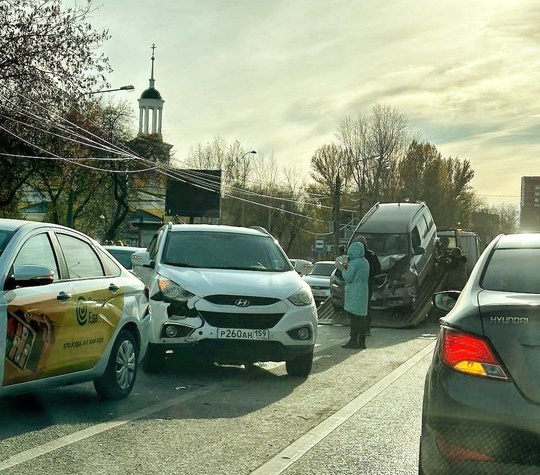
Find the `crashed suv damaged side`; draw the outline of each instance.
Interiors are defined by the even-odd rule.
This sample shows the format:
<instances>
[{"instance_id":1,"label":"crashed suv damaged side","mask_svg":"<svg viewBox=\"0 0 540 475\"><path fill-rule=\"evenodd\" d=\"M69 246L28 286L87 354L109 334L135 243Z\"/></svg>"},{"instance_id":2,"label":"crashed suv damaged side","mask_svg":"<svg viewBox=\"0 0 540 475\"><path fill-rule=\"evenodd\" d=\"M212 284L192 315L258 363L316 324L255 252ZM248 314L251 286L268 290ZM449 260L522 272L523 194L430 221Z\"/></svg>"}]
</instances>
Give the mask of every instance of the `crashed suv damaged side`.
<instances>
[{"instance_id":1,"label":"crashed suv damaged side","mask_svg":"<svg viewBox=\"0 0 540 475\"><path fill-rule=\"evenodd\" d=\"M378 257L381 264L381 272L376 278L371 303L371 308L405 308L413 311L417 307L420 279L417 268L411 261L411 256L421 256L426 250L419 246L413 250L408 251L406 241L406 235L383 235L377 236L369 235L370 240L377 243L381 253ZM385 250L385 245L389 240L400 242L403 247Z\"/></svg>"},{"instance_id":2,"label":"crashed suv damaged side","mask_svg":"<svg viewBox=\"0 0 540 475\"><path fill-rule=\"evenodd\" d=\"M434 268L435 258L436 228L430 212L425 203L377 203L362 219L350 240L349 245L363 236L368 244L368 248L375 252L381 264L381 273L372 280L371 309L390 309L397 308L413 311L417 308L419 291ZM331 302L336 307L341 307L343 303L343 295L344 283L338 270L331 276Z\"/></svg>"},{"instance_id":3,"label":"crashed suv damaged side","mask_svg":"<svg viewBox=\"0 0 540 475\"><path fill-rule=\"evenodd\" d=\"M376 247L380 253L376 252L381 265L381 270L372 280L373 288L370 307L374 309L403 308L414 310L417 306L419 283L419 277L416 267L411 264L410 256L405 246L401 248L385 249L387 241L400 242L405 242L405 236L395 235L382 235L367 234L367 238L374 244L369 247ZM340 270L336 268L331 277L331 294L332 304L338 308L343 306L343 299L344 283ZM416 250L419 255L425 251L421 248Z\"/></svg>"}]
</instances>

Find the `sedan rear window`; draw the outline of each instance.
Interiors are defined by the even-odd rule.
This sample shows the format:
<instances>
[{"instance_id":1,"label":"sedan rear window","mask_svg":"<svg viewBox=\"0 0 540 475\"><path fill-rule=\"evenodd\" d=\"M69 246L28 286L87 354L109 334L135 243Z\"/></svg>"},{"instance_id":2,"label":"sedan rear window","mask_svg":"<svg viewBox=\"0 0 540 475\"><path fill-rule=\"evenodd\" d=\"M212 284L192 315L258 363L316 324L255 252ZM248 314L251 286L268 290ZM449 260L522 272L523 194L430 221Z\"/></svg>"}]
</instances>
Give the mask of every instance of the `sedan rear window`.
<instances>
[{"instance_id":1,"label":"sedan rear window","mask_svg":"<svg viewBox=\"0 0 540 475\"><path fill-rule=\"evenodd\" d=\"M309 275L327 276L331 276L331 275L335 268L335 264L333 262L331 263L315 263L312 269L309 273Z\"/></svg>"},{"instance_id":2,"label":"sedan rear window","mask_svg":"<svg viewBox=\"0 0 540 475\"><path fill-rule=\"evenodd\" d=\"M492 255L485 270L484 275L480 283L481 287L488 290L522 293L540 293L540 274L539 270L540 256L540 249L523 249L498 249Z\"/></svg>"},{"instance_id":3,"label":"sedan rear window","mask_svg":"<svg viewBox=\"0 0 540 475\"><path fill-rule=\"evenodd\" d=\"M132 269L131 255L135 252L131 251L133 250L111 249L109 247L108 252L111 254L127 269Z\"/></svg>"}]
</instances>

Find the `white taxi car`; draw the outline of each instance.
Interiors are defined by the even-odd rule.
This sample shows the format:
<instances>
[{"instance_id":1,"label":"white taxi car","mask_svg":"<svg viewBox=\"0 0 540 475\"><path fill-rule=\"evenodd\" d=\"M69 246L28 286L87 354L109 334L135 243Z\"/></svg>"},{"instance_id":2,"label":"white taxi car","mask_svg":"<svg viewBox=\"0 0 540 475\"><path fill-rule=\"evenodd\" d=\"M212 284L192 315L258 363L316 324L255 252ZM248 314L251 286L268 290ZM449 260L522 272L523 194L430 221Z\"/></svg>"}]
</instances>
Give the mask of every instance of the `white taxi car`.
<instances>
[{"instance_id":1,"label":"white taxi car","mask_svg":"<svg viewBox=\"0 0 540 475\"><path fill-rule=\"evenodd\" d=\"M183 357L201 361L235 364L245 364L268 361L285 361L287 372L295 376L307 376L312 370L313 351L317 334L317 313L311 290L294 269L285 253L274 238L261 228L256 229L218 225L186 224L174 225L170 224L162 227L154 236L147 251L133 254L134 273L149 287L152 312L152 323L147 354L143 364L146 371L153 372L161 367L166 354L176 353Z\"/></svg>"},{"instance_id":2,"label":"white taxi car","mask_svg":"<svg viewBox=\"0 0 540 475\"><path fill-rule=\"evenodd\" d=\"M75 230L57 225L19 220L0 219L0 274L2 281L0 296L0 353L4 361L0 365L0 396L33 391L53 385L57 386L93 380L97 393L104 399L121 399L128 396L135 382L138 366L146 351L150 312L147 293L142 282L119 264L94 240Z\"/></svg>"}]
</instances>

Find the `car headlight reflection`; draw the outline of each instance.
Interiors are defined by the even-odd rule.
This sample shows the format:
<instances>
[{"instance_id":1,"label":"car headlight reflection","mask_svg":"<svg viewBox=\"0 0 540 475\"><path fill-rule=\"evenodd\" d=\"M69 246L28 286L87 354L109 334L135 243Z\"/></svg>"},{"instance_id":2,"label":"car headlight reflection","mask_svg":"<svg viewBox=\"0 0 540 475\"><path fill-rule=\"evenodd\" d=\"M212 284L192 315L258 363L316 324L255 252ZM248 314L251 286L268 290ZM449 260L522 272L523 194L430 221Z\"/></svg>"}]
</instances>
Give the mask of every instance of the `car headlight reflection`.
<instances>
[{"instance_id":1,"label":"car headlight reflection","mask_svg":"<svg viewBox=\"0 0 540 475\"><path fill-rule=\"evenodd\" d=\"M305 306L313 304L313 299L312 295L310 291L304 288L302 288L294 294L287 299L292 303L297 306Z\"/></svg>"},{"instance_id":2,"label":"car headlight reflection","mask_svg":"<svg viewBox=\"0 0 540 475\"><path fill-rule=\"evenodd\" d=\"M195 295L181 286L170 280L165 278L160 278L158 281L159 288L164 300L186 302Z\"/></svg>"}]
</instances>

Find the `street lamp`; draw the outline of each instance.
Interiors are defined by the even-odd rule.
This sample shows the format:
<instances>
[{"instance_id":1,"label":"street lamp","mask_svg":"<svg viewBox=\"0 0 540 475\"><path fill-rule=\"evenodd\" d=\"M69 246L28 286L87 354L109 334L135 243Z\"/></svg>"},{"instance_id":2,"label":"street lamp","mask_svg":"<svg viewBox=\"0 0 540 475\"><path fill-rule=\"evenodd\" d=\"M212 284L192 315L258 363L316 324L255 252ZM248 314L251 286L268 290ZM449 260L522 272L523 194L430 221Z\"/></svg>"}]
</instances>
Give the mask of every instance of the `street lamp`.
<instances>
[{"instance_id":1,"label":"street lamp","mask_svg":"<svg viewBox=\"0 0 540 475\"><path fill-rule=\"evenodd\" d=\"M119 91L126 91L130 92L134 90L136 88L132 85L126 85L118 88L104 90L94 91L88 93L86 93L90 95L104 93Z\"/></svg>"},{"instance_id":2,"label":"street lamp","mask_svg":"<svg viewBox=\"0 0 540 475\"><path fill-rule=\"evenodd\" d=\"M243 191L245 194L245 189L247 177L247 169L245 164L244 162L242 178L242 183ZM241 225L244 226L245 210L245 200L246 199L242 200L242 210L241 221ZM247 155L251 154L255 154L257 153L254 149L243 154L240 161L244 161L244 159Z\"/></svg>"}]
</instances>

